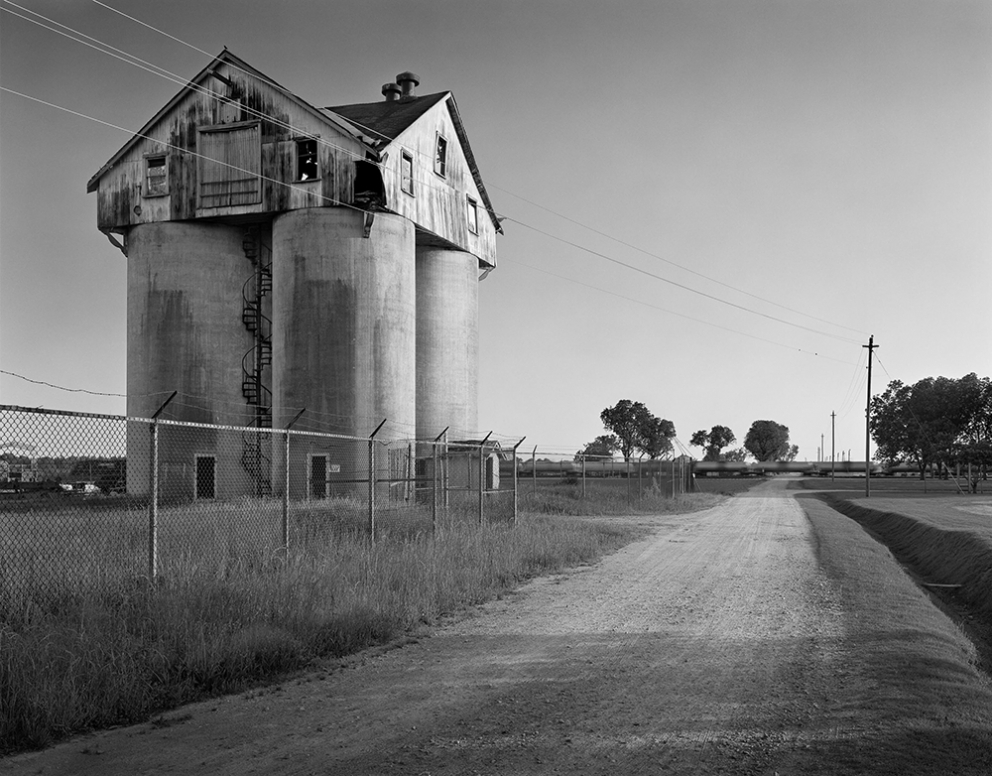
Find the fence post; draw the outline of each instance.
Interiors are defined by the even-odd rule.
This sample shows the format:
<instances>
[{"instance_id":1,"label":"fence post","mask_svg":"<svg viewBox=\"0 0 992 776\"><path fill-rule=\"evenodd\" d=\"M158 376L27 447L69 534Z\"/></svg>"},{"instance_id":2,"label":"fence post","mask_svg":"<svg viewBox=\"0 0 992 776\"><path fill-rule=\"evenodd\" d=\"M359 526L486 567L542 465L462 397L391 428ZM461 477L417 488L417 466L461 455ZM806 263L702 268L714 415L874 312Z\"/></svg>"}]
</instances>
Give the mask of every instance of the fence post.
<instances>
[{"instance_id":1,"label":"fence post","mask_svg":"<svg viewBox=\"0 0 992 776\"><path fill-rule=\"evenodd\" d=\"M630 466L630 461L628 457L625 461L627 496L628 503L630 503L632 499L631 499Z\"/></svg>"},{"instance_id":2,"label":"fence post","mask_svg":"<svg viewBox=\"0 0 992 776\"><path fill-rule=\"evenodd\" d=\"M482 441L479 447L479 453L480 457L479 466L479 499L478 506L480 527L484 525L484 504L485 482L485 444L493 433L491 430Z\"/></svg>"},{"instance_id":3,"label":"fence post","mask_svg":"<svg viewBox=\"0 0 992 776\"><path fill-rule=\"evenodd\" d=\"M638 473L638 500L640 500L643 496L642 476L643 468L643 453L638 460L638 465L637 469Z\"/></svg>"},{"instance_id":4,"label":"fence post","mask_svg":"<svg viewBox=\"0 0 992 776\"><path fill-rule=\"evenodd\" d=\"M150 482L150 492L148 538L148 576L150 581L154 582L157 574L157 530L158 508L158 456L159 452L158 443L158 433L159 425L157 419L153 419L150 430L151 434L150 468L149 472Z\"/></svg>"},{"instance_id":5,"label":"fence post","mask_svg":"<svg viewBox=\"0 0 992 776\"><path fill-rule=\"evenodd\" d=\"M370 541L373 545L375 542L375 496L376 472L375 437L386 422L387 418L383 420L375 429L370 436L368 442L368 513L367 528Z\"/></svg>"},{"instance_id":6,"label":"fence post","mask_svg":"<svg viewBox=\"0 0 992 776\"><path fill-rule=\"evenodd\" d=\"M522 444L526 437L524 437L512 447L512 489L513 493L512 516L512 525L516 527L518 512L518 483L517 460L517 449Z\"/></svg>"},{"instance_id":7,"label":"fence post","mask_svg":"<svg viewBox=\"0 0 992 776\"><path fill-rule=\"evenodd\" d=\"M447 427L443 433L443 450L444 454L442 460L442 509L444 512L446 520L448 519L449 497L449 471L450 459L448 441L448 431Z\"/></svg>"},{"instance_id":8,"label":"fence post","mask_svg":"<svg viewBox=\"0 0 992 776\"><path fill-rule=\"evenodd\" d=\"M150 582L154 582L157 576L158 556L157 535L159 489L159 426L158 417L175 397L179 391L174 391L152 416L151 435L150 488L148 550L148 576Z\"/></svg>"},{"instance_id":9,"label":"fence post","mask_svg":"<svg viewBox=\"0 0 992 776\"><path fill-rule=\"evenodd\" d=\"M282 531L283 551L288 561L289 533L289 510L290 488L290 429L307 409L303 407L286 426L284 430L284 458L283 477L284 475L282 506Z\"/></svg>"},{"instance_id":10,"label":"fence post","mask_svg":"<svg viewBox=\"0 0 992 776\"><path fill-rule=\"evenodd\" d=\"M537 479L536 458L536 454L537 446L534 446L532 453L532 476L533 490L536 497L537 487Z\"/></svg>"},{"instance_id":11,"label":"fence post","mask_svg":"<svg viewBox=\"0 0 992 776\"><path fill-rule=\"evenodd\" d=\"M671 462L671 468L672 490L672 494L673 500L676 496L676 482L675 461L674 457Z\"/></svg>"},{"instance_id":12,"label":"fence post","mask_svg":"<svg viewBox=\"0 0 992 776\"><path fill-rule=\"evenodd\" d=\"M585 501L586 495L586 456L581 454L580 458L581 462L581 499Z\"/></svg>"},{"instance_id":13,"label":"fence post","mask_svg":"<svg viewBox=\"0 0 992 776\"><path fill-rule=\"evenodd\" d=\"M432 448L432 456L433 460L432 471L432 534L436 536L437 532L437 521L438 491L442 478L439 468L440 459L439 452L439 446L449 427L447 427L435 438Z\"/></svg>"}]
</instances>

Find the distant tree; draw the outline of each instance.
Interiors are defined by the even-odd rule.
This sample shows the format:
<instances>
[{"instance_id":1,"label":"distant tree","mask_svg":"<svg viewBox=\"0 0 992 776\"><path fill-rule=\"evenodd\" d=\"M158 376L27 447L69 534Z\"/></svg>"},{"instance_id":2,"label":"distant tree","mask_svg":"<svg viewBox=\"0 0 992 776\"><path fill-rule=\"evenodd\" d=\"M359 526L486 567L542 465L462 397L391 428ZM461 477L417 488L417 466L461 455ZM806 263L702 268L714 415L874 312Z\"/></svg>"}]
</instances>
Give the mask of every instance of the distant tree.
<instances>
[{"instance_id":1,"label":"distant tree","mask_svg":"<svg viewBox=\"0 0 992 776\"><path fill-rule=\"evenodd\" d=\"M793 461L797 458L799 450L798 445L791 445L788 450L787 454L784 458L785 461Z\"/></svg>"},{"instance_id":2,"label":"distant tree","mask_svg":"<svg viewBox=\"0 0 992 776\"><path fill-rule=\"evenodd\" d=\"M721 450L737 441L735 435L729 427L715 425L710 431L700 430L694 433L690 441L691 445L705 448L704 461L721 461Z\"/></svg>"},{"instance_id":3,"label":"distant tree","mask_svg":"<svg viewBox=\"0 0 992 776\"><path fill-rule=\"evenodd\" d=\"M674 424L668 420L656 418L643 403L622 399L615 406L604 409L601 413L600 418L606 429L615 435L619 443L618 448L625 461L629 460L635 450L640 450L650 457L656 458L671 450L671 438L675 436Z\"/></svg>"},{"instance_id":4,"label":"distant tree","mask_svg":"<svg viewBox=\"0 0 992 776\"><path fill-rule=\"evenodd\" d=\"M617 402L615 406L604 409L601 413L600 418L607 430L613 432L619 441L619 449L625 461L629 460L634 450L640 442L642 427L651 415L643 403L624 399Z\"/></svg>"},{"instance_id":5,"label":"distant tree","mask_svg":"<svg viewBox=\"0 0 992 776\"><path fill-rule=\"evenodd\" d=\"M745 462L749 454L745 448L741 447L741 448L732 449L723 454L723 460L730 462Z\"/></svg>"},{"instance_id":6,"label":"distant tree","mask_svg":"<svg viewBox=\"0 0 992 776\"><path fill-rule=\"evenodd\" d=\"M611 457L620 447L619 439L613 434L599 435L591 442L586 444L583 449L577 452L575 458L577 461L584 457Z\"/></svg>"},{"instance_id":7,"label":"distant tree","mask_svg":"<svg viewBox=\"0 0 992 776\"><path fill-rule=\"evenodd\" d=\"M641 439L638 445L639 449L652 460L659 458L666 458L671 456L673 449L671 440L676 434L674 422L653 416L646 420L641 429Z\"/></svg>"},{"instance_id":8,"label":"distant tree","mask_svg":"<svg viewBox=\"0 0 992 776\"><path fill-rule=\"evenodd\" d=\"M878 459L889 462L908 460L916 465L922 479L928 468L935 467L945 471L953 467L963 467L973 473L972 489L977 490L977 477L985 477L992 464L992 381L972 373L958 380L944 377L922 379L910 387L898 380L891 381L883 393L872 397L870 408L869 429L876 443Z\"/></svg>"},{"instance_id":9,"label":"distant tree","mask_svg":"<svg viewBox=\"0 0 992 776\"><path fill-rule=\"evenodd\" d=\"M758 420L753 422L745 438L744 447L759 461L792 460L788 458L791 452L793 456L799 452L797 447L793 453L789 443L789 428L771 420Z\"/></svg>"}]
</instances>

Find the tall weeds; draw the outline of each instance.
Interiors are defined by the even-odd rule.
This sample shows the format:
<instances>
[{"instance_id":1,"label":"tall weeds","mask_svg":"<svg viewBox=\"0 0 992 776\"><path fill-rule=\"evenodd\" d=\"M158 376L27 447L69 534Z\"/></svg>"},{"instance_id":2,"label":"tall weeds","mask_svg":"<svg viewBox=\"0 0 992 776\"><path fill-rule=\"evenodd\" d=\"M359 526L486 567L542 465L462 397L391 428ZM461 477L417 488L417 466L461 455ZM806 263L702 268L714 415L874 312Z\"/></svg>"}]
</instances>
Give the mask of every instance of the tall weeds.
<instances>
[{"instance_id":1,"label":"tall weeds","mask_svg":"<svg viewBox=\"0 0 992 776\"><path fill-rule=\"evenodd\" d=\"M591 561L633 539L637 528L535 515L513 528L455 523L433 537L424 531L398 532L373 546L356 531L322 531L318 522L298 529L296 548L289 560L242 542L232 542L230 554L213 556L177 551L166 556L160 580L153 585L134 577L127 583L95 573L69 586L60 584L0 601L0 752L42 747L73 732L146 719L152 713L212 694L239 690L263 679L306 666L318 658L342 656L395 638L410 629L466 606L488 600L532 576Z\"/></svg>"}]
</instances>

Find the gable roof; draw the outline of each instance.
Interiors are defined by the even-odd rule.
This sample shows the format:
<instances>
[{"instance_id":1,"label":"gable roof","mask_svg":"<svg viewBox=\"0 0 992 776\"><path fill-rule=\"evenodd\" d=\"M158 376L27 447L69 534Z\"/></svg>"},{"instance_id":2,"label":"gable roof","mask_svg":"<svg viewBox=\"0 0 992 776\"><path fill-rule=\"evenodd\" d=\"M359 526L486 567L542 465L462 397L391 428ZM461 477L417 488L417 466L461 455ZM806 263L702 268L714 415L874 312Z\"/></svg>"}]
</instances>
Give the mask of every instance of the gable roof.
<instances>
[{"instance_id":1,"label":"gable roof","mask_svg":"<svg viewBox=\"0 0 992 776\"><path fill-rule=\"evenodd\" d=\"M384 148L441 100L445 100L462 149L470 169L474 181L497 233L504 233L485 187L453 96L450 92L440 92L418 97L406 97L396 100L381 100L375 102L328 107L324 109L338 115L352 123L356 129L374 137L378 148Z\"/></svg>"},{"instance_id":2,"label":"gable roof","mask_svg":"<svg viewBox=\"0 0 992 776\"><path fill-rule=\"evenodd\" d=\"M87 193L97 191L99 179L139 142L147 137L151 129L165 116L174 109L189 92L197 90L202 81L211 76L218 65L224 64L255 77L277 92L320 119L333 125L344 134L351 136L371 149L375 146L375 140L357 129L355 125L335 115L314 107L245 62L232 53L226 48L195 76L94 174L87 184Z\"/></svg>"}]
</instances>

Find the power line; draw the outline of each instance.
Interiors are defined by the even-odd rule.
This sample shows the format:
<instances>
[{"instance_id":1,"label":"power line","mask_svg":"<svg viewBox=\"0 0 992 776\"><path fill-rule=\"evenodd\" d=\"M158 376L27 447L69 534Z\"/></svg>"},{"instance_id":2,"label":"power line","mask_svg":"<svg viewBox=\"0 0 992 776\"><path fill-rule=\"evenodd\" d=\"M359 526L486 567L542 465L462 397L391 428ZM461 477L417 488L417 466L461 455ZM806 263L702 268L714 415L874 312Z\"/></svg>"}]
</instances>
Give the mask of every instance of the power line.
<instances>
[{"instance_id":1,"label":"power line","mask_svg":"<svg viewBox=\"0 0 992 776\"><path fill-rule=\"evenodd\" d=\"M602 293L643 306L683 318L690 321L744 336L805 354L850 365L850 362L823 355L816 352L794 347L786 344L728 327L709 321L691 316L621 294L563 275L516 260L505 259L508 263L517 265Z\"/></svg>"},{"instance_id":2,"label":"power line","mask_svg":"<svg viewBox=\"0 0 992 776\"><path fill-rule=\"evenodd\" d=\"M805 313L773 301L764 298L670 260L653 253L587 225L503 188L494 186L500 190L553 214L571 223L581 226L586 229L653 258L664 262L709 281L796 314L824 323L858 333L859 330ZM506 217L506 219L525 227L539 232L553 239L557 239L567 244L623 266L683 289L710 299L774 321L847 342L860 344L860 341L842 337L781 319L726 300L646 271L578 245L536 228L514 218ZM208 56L213 56L202 49L130 15L123 12L98 0L91 0L96 4L192 49ZM357 122L347 120L353 125L377 135L391 142L394 138ZM253 111L253 114L275 122L291 129L296 129L291 126L259 111ZM170 80L178 80L182 83L188 83L172 73ZM431 186L431 182L426 179L418 178L418 182ZM212 92L206 92L216 99L226 99ZM338 149L356 156L358 155L346 149ZM268 81L272 85L282 89L275 82ZM152 65L164 73L170 72ZM418 149L414 149L418 154L425 155ZM100 43L114 49L111 45ZM73 29L60 24L67 29ZM129 56L134 56L123 52Z\"/></svg>"},{"instance_id":3,"label":"power line","mask_svg":"<svg viewBox=\"0 0 992 776\"><path fill-rule=\"evenodd\" d=\"M557 236L551 233L533 226L515 218L509 218L507 219L524 227L535 231L548 237L559 241L576 249L581 250L602 259L655 279L709 299L741 310L756 315L787 325L802 329L814 333L844 341L851 342L856 342L852 340L805 326L755 310L746 306L737 304L705 292L677 282L635 266L619 260L597 251L595 251L577 243ZM748 295L764 301L768 301L730 285L723 282L686 268L676 263L653 254L609 235L605 233L590 227L585 227L596 233L614 240L622 244L644 253L655 258L666 262L690 272L711 281ZM79 116L93 120L98 122L118 129L122 131L130 131L123 128L81 113L67 109L25 94L4 88L5 90L50 106L61 109ZM175 37L163 32L132 17L95 0L97 4L107 8L121 15L158 32L172 39L185 44L198 51L203 51L195 47L182 41ZM185 84L189 82L184 81L168 71L164 69L146 62L150 67L155 68L153 71L148 67L141 67L145 70L161 77L165 77L171 80L177 80ZM326 201L334 204L343 205L359 211L365 212L358 208L339 201L333 198L317 194L317 196ZM209 90L200 89L201 92L214 99L222 101L231 102L227 98ZM522 197L519 198L551 212L567 220L577 224L579 223L548 208L546 208ZM258 175L260 179L275 183L292 188L299 188L292 185L264 176ZM201 158L206 158L200 154L182 149L163 143L167 147L174 148L182 152L189 153L194 156ZM218 162L219 164L241 172L253 174L248 171L226 163ZM27 11L29 12L67 29L73 29L42 16L32 11ZM141 66L136 63L118 56L111 54L111 56L136 66ZM272 120L276 120L259 111L252 111L258 116ZM352 152L347 149L341 149L336 146L331 146L333 147L356 156L355 152ZM135 136L142 137L154 141L154 138L150 138L139 133L134 133ZM72 31L91 40L97 40L74 30ZM121 52L141 62L145 61L131 55L126 52ZM15 13L14 15L37 24L34 20L28 19ZM123 51L121 50L100 42L101 44L117 51ZM798 312L782 305L777 305L791 312ZM63 34L57 30L52 30L44 25L39 25L46 29ZM110 54L110 52L97 48L97 50ZM288 127L292 129L292 126L282 122L284 126ZM10 3L14 6L26 10L14 3ZM14 13L6 9L2 9L10 13ZM76 40L70 36L65 36L71 39ZM819 320L813 316L806 316ZM375 133L381 135L387 137L381 133ZM506 193L514 194L511 191ZM845 329L850 327L841 327ZM79 42L86 42L84 41L76 41ZM778 304L773 302L771 304ZM592 286L590 288L596 288ZM804 315L804 313L798 313ZM829 323L828 321L823 321ZM770 340L765 340L770 342Z\"/></svg>"},{"instance_id":4,"label":"power line","mask_svg":"<svg viewBox=\"0 0 992 776\"><path fill-rule=\"evenodd\" d=\"M776 322L849 343L859 344L857 340L824 332L779 318L720 298L677 282L614 258L538 228L514 218L506 219L545 236L582 251L633 271L720 303Z\"/></svg>"},{"instance_id":5,"label":"power line","mask_svg":"<svg viewBox=\"0 0 992 776\"><path fill-rule=\"evenodd\" d=\"M333 144L323 138L311 135L303 129L211 90L191 82L177 74L128 52L33 11L8 0L2 0L13 6L43 19L87 40L82 40L4 7L0 7L3 11L107 55L164 79L190 89L207 97L238 108L248 114L313 140L319 144L337 150L361 160L365 160L364 154ZM283 88L267 79L260 79L278 89ZM245 73L251 77L258 78L255 74ZM234 69L240 69L231 64Z\"/></svg>"},{"instance_id":6,"label":"power line","mask_svg":"<svg viewBox=\"0 0 992 776\"><path fill-rule=\"evenodd\" d=\"M197 158L205 159L213 163L250 176L255 176L260 180L268 182L301 192L309 196L362 213L367 212L356 206L319 193L313 192L304 187L268 177L254 171L244 169L232 164L208 157L193 151L173 145L144 134L132 131L112 123L6 87L0 86L0 91L11 93L24 98L95 122L157 143L163 146Z\"/></svg>"},{"instance_id":7,"label":"power line","mask_svg":"<svg viewBox=\"0 0 992 776\"><path fill-rule=\"evenodd\" d=\"M0 373L21 379L27 382L44 386L68 392L82 393L90 395L127 398L126 394L91 391L86 389L76 388L70 388L53 384L48 382L34 379L12 372L5 370L0 370ZM162 394L168 392L158 392ZM156 395L154 394L145 394L148 395Z\"/></svg>"},{"instance_id":8,"label":"power line","mask_svg":"<svg viewBox=\"0 0 992 776\"><path fill-rule=\"evenodd\" d=\"M508 194L554 215L570 223L581 227L585 229L645 255L671 265L689 273L729 289L796 314L857 333L863 333L857 329L809 314L749 292L731 284L724 282L679 263L654 253L588 225L581 221L572 218L492 183L493 188Z\"/></svg>"}]
</instances>

